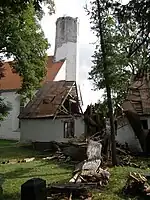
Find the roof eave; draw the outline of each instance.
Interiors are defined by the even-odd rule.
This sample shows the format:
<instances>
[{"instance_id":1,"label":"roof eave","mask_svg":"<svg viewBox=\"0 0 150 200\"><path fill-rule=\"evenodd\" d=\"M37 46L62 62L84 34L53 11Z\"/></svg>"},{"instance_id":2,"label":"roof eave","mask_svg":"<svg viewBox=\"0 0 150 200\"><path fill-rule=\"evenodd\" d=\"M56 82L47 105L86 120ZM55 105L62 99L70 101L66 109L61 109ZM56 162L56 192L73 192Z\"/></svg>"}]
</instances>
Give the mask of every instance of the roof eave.
<instances>
[{"instance_id":1,"label":"roof eave","mask_svg":"<svg viewBox=\"0 0 150 200\"><path fill-rule=\"evenodd\" d=\"M29 117L17 117L20 119L25 119L23 120L32 119L36 119L34 120L39 119L53 119L54 115L43 115L45 116L41 116ZM77 117L81 117L84 115L80 114L75 114L71 115L56 115L58 116L54 119L61 118L70 118Z\"/></svg>"}]
</instances>

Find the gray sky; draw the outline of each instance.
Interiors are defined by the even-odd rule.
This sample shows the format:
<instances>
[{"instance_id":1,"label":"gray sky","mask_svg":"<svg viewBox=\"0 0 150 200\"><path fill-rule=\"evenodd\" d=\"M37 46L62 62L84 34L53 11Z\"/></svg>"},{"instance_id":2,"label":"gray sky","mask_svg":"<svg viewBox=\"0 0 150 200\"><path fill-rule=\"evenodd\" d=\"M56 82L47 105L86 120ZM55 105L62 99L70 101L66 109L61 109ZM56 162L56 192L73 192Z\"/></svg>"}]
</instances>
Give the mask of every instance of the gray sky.
<instances>
[{"instance_id":1,"label":"gray sky","mask_svg":"<svg viewBox=\"0 0 150 200\"><path fill-rule=\"evenodd\" d=\"M91 60L95 46L93 44L96 40L95 36L91 33L90 26L88 16L86 16L86 13L84 9L85 4L89 2L89 0L55 0L56 8L56 14L51 16L49 16L46 9L45 8L46 13L41 23L43 29L46 37L51 45L51 49L47 51L49 55L53 55L54 50L55 36L55 23L57 18L60 17L65 16L78 17L79 19L79 42L78 46L79 56L79 72L78 76L80 81L81 92L82 90L83 101L86 107L88 104L97 102L101 97L102 93L101 91L93 91L93 84L88 79L88 73L90 70L92 65ZM127 3L129 1L127 0L123 0L123 3Z\"/></svg>"}]
</instances>

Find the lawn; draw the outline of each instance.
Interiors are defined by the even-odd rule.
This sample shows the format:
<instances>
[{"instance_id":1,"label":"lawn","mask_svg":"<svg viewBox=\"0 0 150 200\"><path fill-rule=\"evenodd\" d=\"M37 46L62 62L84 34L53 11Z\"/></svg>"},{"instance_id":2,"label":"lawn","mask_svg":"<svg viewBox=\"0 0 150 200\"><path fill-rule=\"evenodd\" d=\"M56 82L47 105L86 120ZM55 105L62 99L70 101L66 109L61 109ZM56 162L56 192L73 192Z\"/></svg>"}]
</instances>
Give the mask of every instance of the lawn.
<instances>
[{"instance_id":1,"label":"lawn","mask_svg":"<svg viewBox=\"0 0 150 200\"><path fill-rule=\"evenodd\" d=\"M28 163L6 164L0 164L0 175L4 180L3 186L4 194L4 200L20 200L20 187L24 182L33 177L37 177L45 179L47 183L66 182L71 178L72 174L73 167L71 165L58 162L47 162L38 157L42 154L41 153L25 148L17 147L15 142L11 141L7 141L1 140L0 143L0 162L7 160L14 159L19 159L33 157L39 158L36 160ZM100 199L101 200L121 200L125 199L128 200L132 198L124 197L121 193L121 191L126 182L128 175L130 171L139 172L143 174L150 171L148 167L145 169L141 169L130 167L116 167L107 169L110 171L111 175L110 181L108 185L101 191L93 191L93 199L96 200ZM134 161L140 163L144 166L148 166L150 163L149 159L142 160ZM138 198L133 198L136 199Z\"/></svg>"},{"instance_id":2,"label":"lawn","mask_svg":"<svg viewBox=\"0 0 150 200\"><path fill-rule=\"evenodd\" d=\"M4 180L3 186L4 194L4 200L19 200L20 198L20 186L29 179L32 178L36 177L45 179L47 183L64 182L68 181L68 179L70 179L72 171L72 167L71 165L55 162L48 162L41 159L39 159L28 163L6 164L0 164L0 175ZM16 143L12 141L2 141L4 140L0 141L0 162L9 160L14 159L21 159L25 158L34 157L38 158L41 153L39 152L29 150L24 148L18 147L16 147Z\"/></svg>"}]
</instances>

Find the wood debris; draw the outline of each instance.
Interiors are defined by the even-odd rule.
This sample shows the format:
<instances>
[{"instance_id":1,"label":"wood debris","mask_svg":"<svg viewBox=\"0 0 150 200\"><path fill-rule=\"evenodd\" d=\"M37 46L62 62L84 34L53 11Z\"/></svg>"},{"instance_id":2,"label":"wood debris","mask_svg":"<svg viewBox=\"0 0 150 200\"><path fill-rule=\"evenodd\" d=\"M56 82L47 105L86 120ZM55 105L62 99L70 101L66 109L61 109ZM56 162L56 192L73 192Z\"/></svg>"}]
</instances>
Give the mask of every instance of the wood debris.
<instances>
[{"instance_id":1,"label":"wood debris","mask_svg":"<svg viewBox=\"0 0 150 200\"><path fill-rule=\"evenodd\" d=\"M138 173L133 172L132 174L130 171L130 173L125 186L123 189L123 193L126 195L135 197L136 196L141 196L139 197L145 196L149 196L150 194L150 186L148 185L146 177Z\"/></svg>"},{"instance_id":2,"label":"wood debris","mask_svg":"<svg viewBox=\"0 0 150 200\"><path fill-rule=\"evenodd\" d=\"M31 157L33 158L25 158L20 160L16 159L13 159L6 161L1 162L0 164L11 164L24 163L31 162L35 160L35 157Z\"/></svg>"},{"instance_id":3,"label":"wood debris","mask_svg":"<svg viewBox=\"0 0 150 200\"><path fill-rule=\"evenodd\" d=\"M52 200L57 199L57 200L60 199L64 199L62 200L66 199L68 200L77 199L75 198L80 199L86 199L91 196L88 191L90 189L93 187L95 187L95 184L91 183L86 183L88 184L82 183L66 183L68 184L59 185L61 184L53 185L49 185L47 189L47 194L49 198L50 199L54 199Z\"/></svg>"},{"instance_id":4,"label":"wood debris","mask_svg":"<svg viewBox=\"0 0 150 200\"><path fill-rule=\"evenodd\" d=\"M87 151L87 155L88 159L78 164L75 168L74 175L70 182L79 183L86 183L91 182L95 183L100 186L107 184L110 177L110 173L105 169L105 170L100 167L101 165L101 151L102 147L101 143L91 140L88 143Z\"/></svg>"},{"instance_id":5,"label":"wood debris","mask_svg":"<svg viewBox=\"0 0 150 200\"><path fill-rule=\"evenodd\" d=\"M49 199L64 199L71 200L76 199L74 198L81 199L92 200L92 195L90 194L89 196L88 190L94 188L100 188L108 183L110 177L110 173L106 169L102 169L101 166L102 161L101 163L102 155L101 157L102 144L96 141L90 140L89 140L87 145L87 149L86 154L87 159L79 163L75 168L73 175L68 184L58 185L53 185L48 187L48 195ZM54 158L49 158L52 159Z\"/></svg>"}]
</instances>

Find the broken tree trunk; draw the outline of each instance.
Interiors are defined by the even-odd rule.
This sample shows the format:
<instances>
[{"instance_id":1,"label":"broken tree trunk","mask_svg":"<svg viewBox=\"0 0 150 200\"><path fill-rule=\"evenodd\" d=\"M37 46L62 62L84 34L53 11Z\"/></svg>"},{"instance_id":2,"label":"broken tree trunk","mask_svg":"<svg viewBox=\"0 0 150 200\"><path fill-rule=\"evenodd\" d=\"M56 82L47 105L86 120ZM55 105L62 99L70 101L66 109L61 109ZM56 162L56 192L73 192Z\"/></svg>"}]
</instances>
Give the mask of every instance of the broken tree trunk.
<instances>
[{"instance_id":1,"label":"broken tree trunk","mask_svg":"<svg viewBox=\"0 0 150 200\"><path fill-rule=\"evenodd\" d=\"M106 53L104 37L103 27L102 24L102 20L101 13L100 4L99 0L95 1L97 2L98 18L99 31L100 37L100 44L102 53L103 63L104 76L106 89L107 93L107 101L109 113L110 120L111 132L111 142L112 158L112 163L113 165L117 165L116 150L115 132L114 119L113 110L111 94L111 90L109 80L109 74L107 66L106 57L107 56Z\"/></svg>"}]
</instances>

